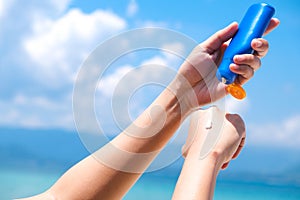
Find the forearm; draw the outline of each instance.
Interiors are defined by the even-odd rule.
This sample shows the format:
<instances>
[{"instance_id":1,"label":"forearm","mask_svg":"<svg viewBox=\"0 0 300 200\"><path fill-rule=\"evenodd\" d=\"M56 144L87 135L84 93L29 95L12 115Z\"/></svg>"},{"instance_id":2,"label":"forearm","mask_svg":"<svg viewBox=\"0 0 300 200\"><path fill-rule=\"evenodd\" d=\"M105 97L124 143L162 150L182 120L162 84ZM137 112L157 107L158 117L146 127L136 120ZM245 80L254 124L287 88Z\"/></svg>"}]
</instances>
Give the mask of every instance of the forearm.
<instances>
[{"instance_id":1,"label":"forearm","mask_svg":"<svg viewBox=\"0 0 300 200\"><path fill-rule=\"evenodd\" d=\"M188 154L186 159L175 189L173 196L174 200L204 200L212 199L213 197L216 180L218 173L220 169L220 164L218 164L217 158L210 156L201 160L198 155L189 156L192 154Z\"/></svg>"},{"instance_id":2,"label":"forearm","mask_svg":"<svg viewBox=\"0 0 300 200\"><path fill-rule=\"evenodd\" d=\"M165 89L160 95L135 121L116 138L111 143L123 150L131 152L140 153L146 153L160 150L169 140L180 125L189 112L173 93L169 89ZM124 142L125 139L128 142Z\"/></svg>"},{"instance_id":3,"label":"forearm","mask_svg":"<svg viewBox=\"0 0 300 200\"><path fill-rule=\"evenodd\" d=\"M185 199L189 200L194 199L212 199L213 197L216 180L219 171L227 166L231 159L235 158L239 153L244 144L245 134L245 126L241 117L235 114L225 114L216 107L212 107L207 110L197 112L191 119L189 134L186 143L187 147L183 148L184 152L183 152L186 157L185 162L174 192L173 199ZM200 154L204 148L208 141L210 145L213 145L208 153L204 155ZM214 138L214 140L209 140L208 136L217 133L218 135L218 139Z\"/></svg>"},{"instance_id":4,"label":"forearm","mask_svg":"<svg viewBox=\"0 0 300 200\"><path fill-rule=\"evenodd\" d=\"M96 152L73 167L48 191L55 196L64 199L95 199L99 198L106 199L120 199L136 181L167 142L172 136L177 129L188 112L188 110L183 108L177 98L173 93L166 89L137 120L112 141Z\"/></svg>"}]
</instances>

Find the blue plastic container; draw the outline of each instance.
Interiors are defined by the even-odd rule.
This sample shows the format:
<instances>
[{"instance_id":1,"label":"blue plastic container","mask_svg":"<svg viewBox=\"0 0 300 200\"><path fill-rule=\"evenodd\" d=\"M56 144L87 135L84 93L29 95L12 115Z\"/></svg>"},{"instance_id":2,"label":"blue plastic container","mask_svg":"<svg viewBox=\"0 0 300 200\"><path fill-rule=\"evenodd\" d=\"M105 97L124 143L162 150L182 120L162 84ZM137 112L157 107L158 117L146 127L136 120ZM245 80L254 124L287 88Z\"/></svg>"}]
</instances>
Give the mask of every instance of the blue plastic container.
<instances>
[{"instance_id":1,"label":"blue plastic container","mask_svg":"<svg viewBox=\"0 0 300 200\"><path fill-rule=\"evenodd\" d=\"M235 35L232 39L224 54L223 59L217 71L216 75L218 80L226 84L230 84L233 83L237 75L230 70L229 67L230 64L233 63L233 56L240 54L249 54L253 53L253 49L251 47L251 42L253 39L262 37L262 36L266 29L271 19L275 12L275 9L271 6L267 4L263 3L253 4L247 11L244 17L239 25L239 29Z\"/></svg>"}]
</instances>

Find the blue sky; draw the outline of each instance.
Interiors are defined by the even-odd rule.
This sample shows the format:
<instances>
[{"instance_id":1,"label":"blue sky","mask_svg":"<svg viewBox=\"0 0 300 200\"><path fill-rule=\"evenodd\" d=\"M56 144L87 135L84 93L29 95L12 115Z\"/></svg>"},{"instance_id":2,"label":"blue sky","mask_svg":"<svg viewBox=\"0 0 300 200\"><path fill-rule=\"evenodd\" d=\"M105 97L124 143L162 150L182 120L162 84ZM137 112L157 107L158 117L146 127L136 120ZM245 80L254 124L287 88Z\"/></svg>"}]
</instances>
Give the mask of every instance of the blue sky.
<instances>
[{"instance_id":1,"label":"blue sky","mask_svg":"<svg viewBox=\"0 0 300 200\"><path fill-rule=\"evenodd\" d=\"M52 129L53 128L75 130L72 108L72 96L74 81L82 63L92 50L107 39L128 30L150 26L159 27L175 30L188 36L199 42L204 40L213 33L234 21L240 21L248 7L258 1L230 1L212 0L184 1L134 1L130 0L112 1L80 0L28 1L23 5L14 0L10 1L0 0L0 127L15 127ZM300 71L298 64L300 37L300 5L299 1L275 1L266 1L276 8L275 16L281 20L281 24L276 30L266 37L270 43L270 52L262 61L262 67L245 87L248 97L243 101L236 101L230 97L226 99L227 110L240 113L246 121L248 132L248 145L264 147L268 146L269 150L281 148L299 151L300 145L300 89L298 81ZM106 90L100 87L97 96L100 100L96 111L107 132L114 132L118 129L112 125L106 105L109 100L110 90L114 89L119 79L134 67L135 63L159 63L169 64L176 61L160 52L146 52L139 54L133 59L128 57L128 64L116 65L115 71L108 73L105 80ZM136 96L130 108L132 113L139 113L146 104L157 95L159 88L154 88L152 93L150 87Z\"/></svg>"}]
</instances>

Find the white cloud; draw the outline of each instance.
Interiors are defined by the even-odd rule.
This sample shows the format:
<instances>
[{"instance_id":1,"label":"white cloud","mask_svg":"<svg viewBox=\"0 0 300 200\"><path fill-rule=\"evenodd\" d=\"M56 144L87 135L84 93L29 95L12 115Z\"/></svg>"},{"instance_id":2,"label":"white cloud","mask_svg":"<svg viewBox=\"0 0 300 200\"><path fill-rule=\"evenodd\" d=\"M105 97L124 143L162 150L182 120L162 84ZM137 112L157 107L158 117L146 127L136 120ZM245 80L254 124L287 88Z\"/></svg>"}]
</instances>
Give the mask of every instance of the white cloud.
<instances>
[{"instance_id":1,"label":"white cloud","mask_svg":"<svg viewBox=\"0 0 300 200\"><path fill-rule=\"evenodd\" d=\"M166 22L162 21L153 21L150 20L146 21L138 21L137 24L138 27L160 27L165 28L163 27L168 27L168 24Z\"/></svg>"},{"instance_id":2,"label":"white cloud","mask_svg":"<svg viewBox=\"0 0 300 200\"><path fill-rule=\"evenodd\" d=\"M28 19L32 17L34 18L38 18L42 15L47 13L49 15L57 16L64 12L67 8L72 0L49 0L39 1L31 0L27 0L26 3L21 3L15 0L0 0L0 18L4 16L7 16L7 20L15 19L15 16L18 16L17 20L19 21L17 22L24 24L24 22Z\"/></svg>"},{"instance_id":3,"label":"white cloud","mask_svg":"<svg viewBox=\"0 0 300 200\"><path fill-rule=\"evenodd\" d=\"M127 14L129 17L133 17L138 11L138 5L135 0L130 0L130 1L127 7Z\"/></svg>"},{"instance_id":4,"label":"white cloud","mask_svg":"<svg viewBox=\"0 0 300 200\"><path fill-rule=\"evenodd\" d=\"M86 56L95 46L108 37L126 27L126 23L124 20L112 13L107 11L98 10L90 14L86 14L77 9L73 9L57 20L46 18L37 19L33 24L34 34L24 40L23 45L29 56L35 64L29 70L34 70L38 76L47 81L53 86L68 83L68 81L72 81L76 72Z\"/></svg>"},{"instance_id":5,"label":"white cloud","mask_svg":"<svg viewBox=\"0 0 300 200\"><path fill-rule=\"evenodd\" d=\"M0 58L5 58L4 66L10 66L10 69L5 69L0 77L5 77L3 85L7 85L8 90L11 91L10 95L0 100L0 125L35 127L55 127L68 128L73 127L72 106L72 93L74 78L83 61L95 47L106 39L119 32L125 30L127 26L127 22L116 14L110 11L101 10L97 10L91 13L84 13L78 9L74 9L66 10L72 0L46 0L41 2L29 1L25 5L19 4L15 0L8 1L0 0L0 15L2 14L1 9L6 12L8 20L6 24L17 24L17 26L13 26L14 34L10 34L11 26L4 26L0 36L2 41L13 41L12 45L3 45L6 52ZM134 68L128 65L123 67L119 67L116 71L103 79L103 86L98 86L102 97L110 97L114 89L124 75ZM126 91L134 83L140 83L147 79L160 80L165 80L165 75L163 71L149 74L147 71L136 71L129 75L135 79L121 86L121 90ZM173 67L174 56L166 54L161 54L150 59L139 62L143 65L146 64L156 64L169 66ZM135 15L138 11L138 6L135 1L131 1L128 7L128 14ZM26 83L23 85L19 85L15 84L14 78L21 79L20 83ZM156 24L156 22L141 22L141 24ZM177 48L181 48L176 44L166 44ZM110 109L105 107L103 116L107 115L106 111ZM118 47L122 45L127 45L126 40L124 44L120 43ZM16 77L14 73L11 73L15 71L19 72ZM20 10L17 15L16 10ZM138 105L136 109L141 109Z\"/></svg>"},{"instance_id":6,"label":"white cloud","mask_svg":"<svg viewBox=\"0 0 300 200\"><path fill-rule=\"evenodd\" d=\"M0 0L0 19L8 13L7 11L8 11L11 6L15 1L16 0L8 0L10 1L6 0Z\"/></svg>"},{"instance_id":7,"label":"white cloud","mask_svg":"<svg viewBox=\"0 0 300 200\"><path fill-rule=\"evenodd\" d=\"M13 99L5 101L1 99L0 104L1 115L6 117L0 117L0 124L4 124L7 126L17 126L39 128L53 128L74 129L74 127L71 104L68 102L71 102L71 97L67 97L60 100L60 103L52 99L47 98L42 96L26 96L23 94L18 94L12 98Z\"/></svg>"},{"instance_id":8,"label":"white cloud","mask_svg":"<svg viewBox=\"0 0 300 200\"><path fill-rule=\"evenodd\" d=\"M162 57L163 56L155 56L151 58L142 62L141 65L141 66L146 65L152 65L167 66L168 64L168 63L167 59Z\"/></svg>"},{"instance_id":9,"label":"white cloud","mask_svg":"<svg viewBox=\"0 0 300 200\"><path fill-rule=\"evenodd\" d=\"M66 9L72 0L51 0L49 3L53 5L54 8L60 12L65 11L63 10L67 10Z\"/></svg>"},{"instance_id":10,"label":"white cloud","mask_svg":"<svg viewBox=\"0 0 300 200\"><path fill-rule=\"evenodd\" d=\"M36 3L30 2L26 2L23 4L19 2L0 0L0 10L5 11L5 16L6 24L1 31L0 40L8 43L1 43L6 52L5 56L0 56L4 67L0 74L1 84L5 86L10 94L1 93L0 102L0 125L9 126L60 128L74 129L72 106L72 95L74 78L76 73L84 59L99 43L126 28L126 21L111 11L97 10L91 13L83 13L81 10L75 9L66 10L71 0L47 0ZM25 83L24 85L15 83L16 76L19 83ZM6 25L17 23L16 26ZM11 12L16 10L20 10L20 12ZM1 11L0 15L4 15ZM17 74L13 73L16 70Z\"/></svg>"},{"instance_id":11,"label":"white cloud","mask_svg":"<svg viewBox=\"0 0 300 200\"><path fill-rule=\"evenodd\" d=\"M164 52L164 56L168 57L174 55L171 53L176 53L180 55L177 56L181 56L184 55L186 50L183 44L179 42L173 42L175 43L170 43L164 44L162 45L162 49L169 51L173 51L170 53L171 52Z\"/></svg>"},{"instance_id":12,"label":"white cloud","mask_svg":"<svg viewBox=\"0 0 300 200\"><path fill-rule=\"evenodd\" d=\"M122 87L124 91L126 88L130 88L133 82L143 84L143 82L150 79L156 80L164 79L167 74L164 74L165 67L171 68L174 66L174 62L177 61L178 63L178 59L175 55L166 53L167 52L161 52L163 53L154 56L148 59L141 61L140 65L136 67L130 65L126 65L118 67L114 72L103 77L101 79L98 84L98 91L105 97L110 98L112 95L115 89L122 79L127 73L131 73L130 76L135 79L130 82L122 82ZM145 66L147 69L147 66L158 66L151 74L148 70L137 70L138 68Z\"/></svg>"},{"instance_id":13,"label":"white cloud","mask_svg":"<svg viewBox=\"0 0 300 200\"><path fill-rule=\"evenodd\" d=\"M112 96L113 92L117 85L124 75L128 74L127 73L133 69L133 67L128 65L120 67L112 74L104 77L99 81L98 88L98 89L101 93L103 95L107 98Z\"/></svg>"},{"instance_id":14,"label":"white cloud","mask_svg":"<svg viewBox=\"0 0 300 200\"><path fill-rule=\"evenodd\" d=\"M258 123L247 124L248 133L247 134L247 142L252 145L272 146L288 148L300 148L300 115L296 115L285 119L280 122ZM226 96L225 102L226 112L233 113L242 114L240 115L246 114L250 107L249 99L247 98L241 101L234 98L230 96Z\"/></svg>"},{"instance_id":15,"label":"white cloud","mask_svg":"<svg viewBox=\"0 0 300 200\"><path fill-rule=\"evenodd\" d=\"M280 122L273 122L262 124L250 124L249 127L248 142L254 145L259 145L276 147L293 148L300 148L300 114L298 115L292 116Z\"/></svg>"},{"instance_id":16,"label":"white cloud","mask_svg":"<svg viewBox=\"0 0 300 200\"><path fill-rule=\"evenodd\" d=\"M300 115L299 115L292 117L285 121L284 121L283 125L284 129L288 131L288 132L292 132L294 133L298 131L299 133L300 131Z\"/></svg>"},{"instance_id":17,"label":"white cloud","mask_svg":"<svg viewBox=\"0 0 300 200\"><path fill-rule=\"evenodd\" d=\"M107 133L113 130L123 130L123 128L127 127L132 120L145 109L158 94L161 89L165 88L174 76L175 70L170 67L170 62L173 62L173 57L165 56L164 53L159 52L152 57L141 61L139 66L134 66L126 65L117 67L115 70L108 74L103 76L98 83L96 97L96 114L101 125L107 124L110 130L105 130L106 127L102 127ZM80 121L81 125L91 120L85 118L84 121ZM113 131L114 134L119 132L117 131ZM151 90L146 86L150 86ZM135 93L139 90L138 94Z\"/></svg>"},{"instance_id":18,"label":"white cloud","mask_svg":"<svg viewBox=\"0 0 300 200\"><path fill-rule=\"evenodd\" d=\"M4 1L2 0L0 0L0 17L1 17L5 14L3 13L4 11Z\"/></svg>"}]
</instances>

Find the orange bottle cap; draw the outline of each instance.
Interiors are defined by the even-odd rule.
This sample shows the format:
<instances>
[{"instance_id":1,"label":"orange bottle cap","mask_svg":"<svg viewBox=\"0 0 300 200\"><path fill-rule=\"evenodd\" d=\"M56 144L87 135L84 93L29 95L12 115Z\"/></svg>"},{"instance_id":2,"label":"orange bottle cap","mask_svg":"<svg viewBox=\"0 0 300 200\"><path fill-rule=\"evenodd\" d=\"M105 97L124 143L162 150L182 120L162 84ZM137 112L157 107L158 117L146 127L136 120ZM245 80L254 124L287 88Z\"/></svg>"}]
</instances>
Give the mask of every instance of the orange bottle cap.
<instances>
[{"instance_id":1,"label":"orange bottle cap","mask_svg":"<svg viewBox=\"0 0 300 200\"><path fill-rule=\"evenodd\" d=\"M233 83L229 85L227 85L226 90L229 93L234 97L235 97L235 98L240 100L245 98L246 97L246 93L244 89L239 85L234 83Z\"/></svg>"}]
</instances>

